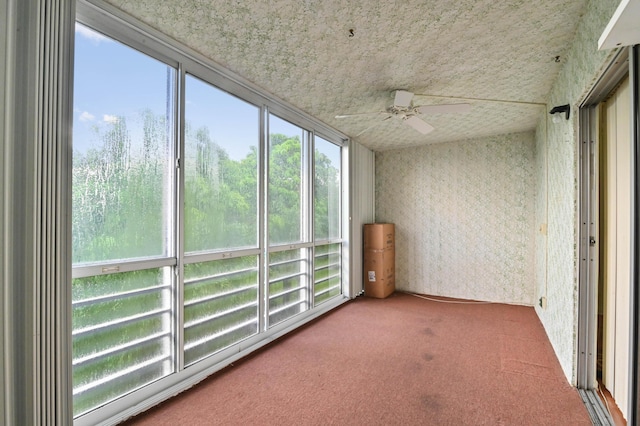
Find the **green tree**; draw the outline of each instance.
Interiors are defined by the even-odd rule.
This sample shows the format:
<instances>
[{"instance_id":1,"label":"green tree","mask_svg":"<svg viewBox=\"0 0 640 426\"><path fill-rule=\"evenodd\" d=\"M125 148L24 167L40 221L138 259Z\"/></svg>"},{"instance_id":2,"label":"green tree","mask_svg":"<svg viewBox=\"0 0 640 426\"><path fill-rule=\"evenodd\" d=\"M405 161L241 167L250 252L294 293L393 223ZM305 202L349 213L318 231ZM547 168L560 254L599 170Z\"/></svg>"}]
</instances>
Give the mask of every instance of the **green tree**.
<instances>
[{"instance_id":1,"label":"green tree","mask_svg":"<svg viewBox=\"0 0 640 426\"><path fill-rule=\"evenodd\" d=\"M125 117L117 117L104 132L98 127L94 127L94 138L100 142L83 153L78 151L74 153L72 204L73 263L90 262L139 257L162 254L165 250L164 235L166 225L169 188L164 188L172 182L168 177L172 173L166 153L167 147L166 125L164 116L156 116L150 111L144 111L140 114L142 133L141 143L132 143L132 138Z\"/></svg>"},{"instance_id":2,"label":"green tree","mask_svg":"<svg viewBox=\"0 0 640 426\"><path fill-rule=\"evenodd\" d=\"M300 138L298 136L290 137L280 134L270 134L268 210L269 214L269 242L275 244L299 241L301 237L301 206L303 190L302 186L302 155Z\"/></svg>"},{"instance_id":3,"label":"green tree","mask_svg":"<svg viewBox=\"0 0 640 426\"><path fill-rule=\"evenodd\" d=\"M185 246L187 251L196 251L257 245L257 190L258 186L257 165L257 149L252 147L246 158L240 161L231 160L226 151L211 139L207 127L202 127L194 132L187 126L185 148L187 155L185 166Z\"/></svg>"}]
</instances>

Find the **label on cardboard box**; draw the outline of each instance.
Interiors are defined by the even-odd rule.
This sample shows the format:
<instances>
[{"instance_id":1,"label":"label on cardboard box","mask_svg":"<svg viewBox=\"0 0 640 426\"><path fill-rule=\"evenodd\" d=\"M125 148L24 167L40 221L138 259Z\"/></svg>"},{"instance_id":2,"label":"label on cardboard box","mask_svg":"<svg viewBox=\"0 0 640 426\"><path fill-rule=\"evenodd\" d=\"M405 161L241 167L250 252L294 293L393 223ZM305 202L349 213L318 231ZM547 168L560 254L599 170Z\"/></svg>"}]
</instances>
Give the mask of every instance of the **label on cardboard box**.
<instances>
[{"instance_id":1,"label":"label on cardboard box","mask_svg":"<svg viewBox=\"0 0 640 426\"><path fill-rule=\"evenodd\" d=\"M385 298L395 290L395 250L383 250L365 250L363 258L364 267L363 269L364 277L365 295L370 297L381 298Z\"/></svg>"}]
</instances>

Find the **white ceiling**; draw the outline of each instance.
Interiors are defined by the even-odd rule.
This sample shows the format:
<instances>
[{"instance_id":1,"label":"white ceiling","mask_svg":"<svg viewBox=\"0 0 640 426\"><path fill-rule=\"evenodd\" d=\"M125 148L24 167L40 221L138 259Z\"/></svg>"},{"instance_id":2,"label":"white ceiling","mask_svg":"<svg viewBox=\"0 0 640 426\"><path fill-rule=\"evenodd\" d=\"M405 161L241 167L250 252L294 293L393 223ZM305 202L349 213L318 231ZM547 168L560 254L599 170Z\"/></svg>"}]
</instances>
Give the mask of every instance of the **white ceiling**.
<instances>
[{"instance_id":1,"label":"white ceiling","mask_svg":"<svg viewBox=\"0 0 640 426\"><path fill-rule=\"evenodd\" d=\"M588 0L405 0L401 2L372 0L274 0L258 2L202 0L107 0L112 4L192 48L376 151L516 132L534 130L544 106L515 103L472 101L472 112L454 115L420 116L437 129L425 136L395 119L380 122L382 117L376 115L336 119L338 114L382 111L393 103L393 90L402 89L424 95L516 101L528 103L544 103L555 78L563 63ZM461 100L416 95L413 104L457 103Z\"/></svg>"}]
</instances>

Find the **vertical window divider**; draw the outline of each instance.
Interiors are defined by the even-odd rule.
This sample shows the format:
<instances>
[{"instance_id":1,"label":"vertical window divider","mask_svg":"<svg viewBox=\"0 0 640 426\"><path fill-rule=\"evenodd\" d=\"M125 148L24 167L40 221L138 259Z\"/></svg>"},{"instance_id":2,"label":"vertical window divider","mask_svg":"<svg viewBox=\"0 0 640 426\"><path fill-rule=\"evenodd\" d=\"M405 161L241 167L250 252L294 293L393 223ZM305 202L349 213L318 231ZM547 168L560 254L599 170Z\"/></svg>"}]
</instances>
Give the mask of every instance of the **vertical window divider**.
<instances>
[{"instance_id":1,"label":"vertical window divider","mask_svg":"<svg viewBox=\"0 0 640 426\"><path fill-rule=\"evenodd\" d=\"M302 187L301 194L301 234L301 240L303 243L312 242L311 215L311 205L312 201L310 171L310 163L311 157L310 153L311 135L311 131L305 130L303 136L301 143L301 153L302 157L301 172ZM309 310L312 306L310 289L313 265L313 260L309 257L313 254L310 247L301 249L305 251L303 266L306 294L304 299Z\"/></svg>"},{"instance_id":2,"label":"vertical window divider","mask_svg":"<svg viewBox=\"0 0 640 426\"><path fill-rule=\"evenodd\" d=\"M352 219L351 212L352 208L350 186L352 172L350 167L351 147L351 140L345 139L340 151L341 162L340 179L340 189L341 193L340 202L340 230L341 252L341 293L349 298L355 298L352 288L351 275L351 261L350 257L352 241Z\"/></svg>"},{"instance_id":3,"label":"vertical window divider","mask_svg":"<svg viewBox=\"0 0 640 426\"><path fill-rule=\"evenodd\" d=\"M312 243L309 255L309 282L308 286L309 302L309 309L315 308L315 242L315 171L315 131L311 131L310 136L308 161L307 161L309 173L307 173L309 198L308 203L309 217L309 239Z\"/></svg>"},{"instance_id":4,"label":"vertical window divider","mask_svg":"<svg viewBox=\"0 0 640 426\"><path fill-rule=\"evenodd\" d=\"M259 193L258 197L259 213L259 230L258 243L260 248L259 263L258 267L259 271L259 284L258 288L259 296L259 332L267 331L268 325L268 308L269 254L268 223L268 206L267 208L269 171L268 162L270 148L269 135L269 107L263 104L260 119L259 164Z\"/></svg>"},{"instance_id":5,"label":"vertical window divider","mask_svg":"<svg viewBox=\"0 0 640 426\"><path fill-rule=\"evenodd\" d=\"M177 102L176 151L177 177L176 192L176 229L177 233L176 242L176 284L174 288L175 300L175 312L176 317L175 322L176 350L176 371L180 371L184 369L184 205L185 171L184 163L185 139L185 71L183 63L180 63L178 67Z\"/></svg>"}]
</instances>

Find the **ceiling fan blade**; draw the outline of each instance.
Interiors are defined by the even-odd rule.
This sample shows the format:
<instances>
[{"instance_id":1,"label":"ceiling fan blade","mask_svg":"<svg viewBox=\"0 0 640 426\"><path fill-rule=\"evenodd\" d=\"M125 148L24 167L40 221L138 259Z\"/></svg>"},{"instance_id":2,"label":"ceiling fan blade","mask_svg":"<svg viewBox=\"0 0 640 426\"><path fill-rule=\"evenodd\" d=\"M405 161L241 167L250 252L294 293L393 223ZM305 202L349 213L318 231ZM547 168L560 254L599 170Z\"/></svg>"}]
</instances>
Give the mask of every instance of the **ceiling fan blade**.
<instances>
[{"instance_id":1,"label":"ceiling fan blade","mask_svg":"<svg viewBox=\"0 0 640 426\"><path fill-rule=\"evenodd\" d=\"M429 124L416 116L410 116L402 121L412 127L419 132L423 134L427 134L434 130L434 127Z\"/></svg>"},{"instance_id":2,"label":"ceiling fan blade","mask_svg":"<svg viewBox=\"0 0 640 426\"><path fill-rule=\"evenodd\" d=\"M358 113L350 114L336 115L335 117L336 119L340 119L354 117L362 116L371 115L385 114L387 112L379 111L377 112L372 112Z\"/></svg>"},{"instance_id":3,"label":"ceiling fan blade","mask_svg":"<svg viewBox=\"0 0 640 426\"><path fill-rule=\"evenodd\" d=\"M402 90L397 90L395 93L394 106L401 107L409 107L414 94L410 92Z\"/></svg>"},{"instance_id":4,"label":"ceiling fan blade","mask_svg":"<svg viewBox=\"0 0 640 426\"><path fill-rule=\"evenodd\" d=\"M469 112L471 109L471 104L461 103L459 104L452 104L430 105L425 105L414 108L420 113L423 114L431 114L454 113L460 113Z\"/></svg>"},{"instance_id":5,"label":"ceiling fan blade","mask_svg":"<svg viewBox=\"0 0 640 426\"><path fill-rule=\"evenodd\" d=\"M360 136L366 132L376 127L383 122L393 117L394 116L390 115L389 116L385 118L366 128L360 132L356 135L355 136L356 138Z\"/></svg>"}]
</instances>

